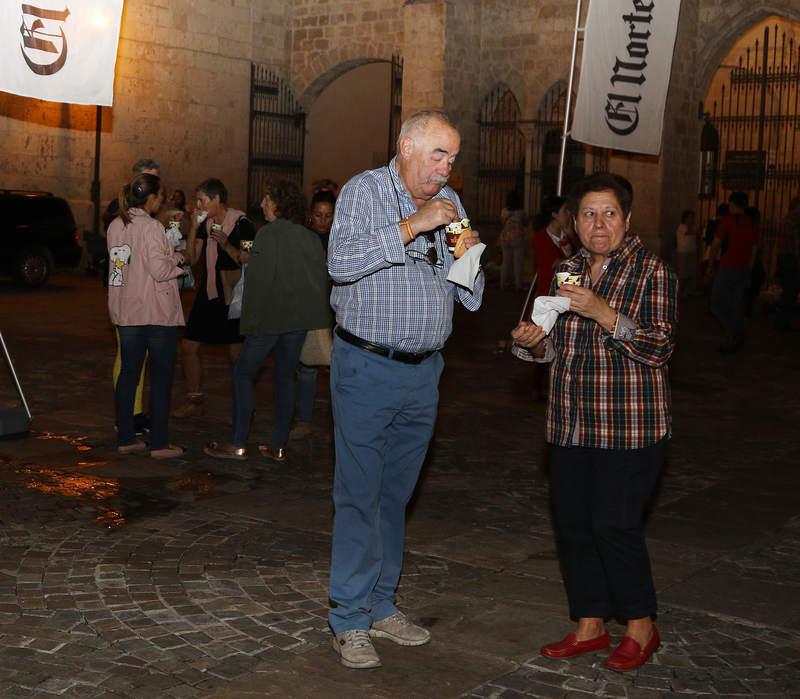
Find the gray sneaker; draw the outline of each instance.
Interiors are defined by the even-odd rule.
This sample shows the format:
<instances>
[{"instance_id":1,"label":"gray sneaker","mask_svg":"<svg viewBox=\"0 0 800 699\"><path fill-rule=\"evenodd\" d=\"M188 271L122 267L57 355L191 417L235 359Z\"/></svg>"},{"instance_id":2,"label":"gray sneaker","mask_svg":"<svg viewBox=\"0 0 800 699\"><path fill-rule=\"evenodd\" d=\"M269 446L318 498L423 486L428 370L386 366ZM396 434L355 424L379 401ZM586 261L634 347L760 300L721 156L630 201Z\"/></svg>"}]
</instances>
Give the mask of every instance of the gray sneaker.
<instances>
[{"instance_id":1,"label":"gray sneaker","mask_svg":"<svg viewBox=\"0 0 800 699\"><path fill-rule=\"evenodd\" d=\"M362 629L353 629L335 635L332 641L333 648L340 655L341 663L346 667L358 669L367 669L381 666L380 658L374 648L370 638L370 632Z\"/></svg>"},{"instance_id":2,"label":"gray sneaker","mask_svg":"<svg viewBox=\"0 0 800 699\"><path fill-rule=\"evenodd\" d=\"M385 638L404 646L419 646L428 643L431 638L431 633L426 629L411 622L404 613L399 611L384 619L373 623L369 633L371 637Z\"/></svg>"}]
</instances>

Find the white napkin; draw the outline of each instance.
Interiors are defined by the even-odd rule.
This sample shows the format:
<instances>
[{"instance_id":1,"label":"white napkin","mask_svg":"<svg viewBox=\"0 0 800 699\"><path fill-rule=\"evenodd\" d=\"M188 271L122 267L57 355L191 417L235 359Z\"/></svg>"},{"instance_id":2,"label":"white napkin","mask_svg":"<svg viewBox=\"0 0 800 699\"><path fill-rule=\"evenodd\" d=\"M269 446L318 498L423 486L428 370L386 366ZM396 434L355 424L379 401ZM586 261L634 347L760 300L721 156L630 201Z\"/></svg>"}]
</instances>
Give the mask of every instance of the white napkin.
<instances>
[{"instance_id":1,"label":"white napkin","mask_svg":"<svg viewBox=\"0 0 800 699\"><path fill-rule=\"evenodd\" d=\"M535 299L531 319L533 323L541 327L549 334L557 319L560 314L569 310L570 306L570 298L551 296L540 296Z\"/></svg>"},{"instance_id":2,"label":"white napkin","mask_svg":"<svg viewBox=\"0 0 800 699\"><path fill-rule=\"evenodd\" d=\"M467 250L465 254L454 262L450 268L447 278L447 280L464 287L472 292L474 287L475 280L479 271L481 254L485 250L486 245L482 243L478 243Z\"/></svg>"}]
</instances>

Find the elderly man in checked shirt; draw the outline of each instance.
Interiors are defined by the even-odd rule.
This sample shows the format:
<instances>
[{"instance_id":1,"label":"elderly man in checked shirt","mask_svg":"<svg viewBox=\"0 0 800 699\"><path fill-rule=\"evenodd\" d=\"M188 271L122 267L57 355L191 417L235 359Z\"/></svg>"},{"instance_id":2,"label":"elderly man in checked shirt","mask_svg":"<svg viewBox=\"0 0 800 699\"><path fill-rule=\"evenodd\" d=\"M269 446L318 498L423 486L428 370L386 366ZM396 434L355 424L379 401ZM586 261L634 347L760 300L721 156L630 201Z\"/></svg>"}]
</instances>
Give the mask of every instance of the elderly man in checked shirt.
<instances>
[{"instance_id":1,"label":"elderly man in checked shirt","mask_svg":"<svg viewBox=\"0 0 800 699\"><path fill-rule=\"evenodd\" d=\"M431 633L412 622L395 605L395 594L402 568L406 510L432 437L437 410L439 380L444 362L440 351L451 331L454 300L472 312L479 308L485 284L481 271L471 292L446 280L454 256L447 249L443 226L466 215L456 192L445 186L460 146L460 134L442 112L419 112L402 124L396 156L387 166L358 174L341 191L329 240L328 270L334 282L331 300L337 319L331 368L331 386L336 456L329 623L334 633L333 646L347 668L374 668L381 664L370 638L380 637L408 647L428 643ZM468 248L480 241L474 231L466 241Z\"/></svg>"}]
</instances>

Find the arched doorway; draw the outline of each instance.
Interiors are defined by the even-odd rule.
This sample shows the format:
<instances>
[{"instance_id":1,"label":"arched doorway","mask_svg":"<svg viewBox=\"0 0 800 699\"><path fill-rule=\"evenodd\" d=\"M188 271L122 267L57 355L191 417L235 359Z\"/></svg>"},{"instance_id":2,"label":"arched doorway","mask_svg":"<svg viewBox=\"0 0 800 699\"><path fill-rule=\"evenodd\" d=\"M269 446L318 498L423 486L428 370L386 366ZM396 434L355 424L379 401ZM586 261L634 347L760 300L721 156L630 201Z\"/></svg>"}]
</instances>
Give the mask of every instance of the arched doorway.
<instances>
[{"instance_id":1,"label":"arched doorway","mask_svg":"<svg viewBox=\"0 0 800 699\"><path fill-rule=\"evenodd\" d=\"M291 89L278 70L268 65L251 64L251 85L250 124L247 187L247 213L257 220L261 217L260 205L263 195L265 182L269 179L286 179L301 185L303 177L303 160L306 116Z\"/></svg>"},{"instance_id":2,"label":"arched doorway","mask_svg":"<svg viewBox=\"0 0 800 699\"><path fill-rule=\"evenodd\" d=\"M394 121L391 116L397 111L393 101L393 86L397 79L397 70L391 61L372 61L357 65L338 76L319 93L308 111L305 157L305 188L310 192L314 182L326 178L331 179L341 186L354 175L364 170L384 166L392 153L389 148L390 130Z\"/></svg>"},{"instance_id":3,"label":"arched doorway","mask_svg":"<svg viewBox=\"0 0 800 699\"><path fill-rule=\"evenodd\" d=\"M705 119L700 156L700 222L703 227L714 214L717 204L726 200L732 191L746 191L751 205L760 210L761 252L768 274L774 271L778 224L787 211L789 200L800 192L800 23L777 16L771 16L756 24L740 36L723 59L712 80L704 104Z\"/></svg>"},{"instance_id":4,"label":"arched doorway","mask_svg":"<svg viewBox=\"0 0 800 699\"><path fill-rule=\"evenodd\" d=\"M520 109L517 99L513 92L505 86L498 86L483 100L479 124L478 208L476 218L483 231L499 225L499 217L507 195L512 190L523 192L525 155L525 140L519 129Z\"/></svg>"},{"instance_id":5,"label":"arched doorway","mask_svg":"<svg viewBox=\"0 0 800 699\"><path fill-rule=\"evenodd\" d=\"M567 85L562 81L558 81L549 89L540 102L534 126L532 146L532 161L539 165L531 172L530 193L529 198L532 211L539 211L543 200L557 193L558 170L560 158L561 140L566 109ZM585 175L587 166L586 147L568 137L564 170L563 192L567 192L571 184ZM600 155L596 155L593 162L595 170L602 169ZM597 148L598 153L608 153Z\"/></svg>"}]
</instances>

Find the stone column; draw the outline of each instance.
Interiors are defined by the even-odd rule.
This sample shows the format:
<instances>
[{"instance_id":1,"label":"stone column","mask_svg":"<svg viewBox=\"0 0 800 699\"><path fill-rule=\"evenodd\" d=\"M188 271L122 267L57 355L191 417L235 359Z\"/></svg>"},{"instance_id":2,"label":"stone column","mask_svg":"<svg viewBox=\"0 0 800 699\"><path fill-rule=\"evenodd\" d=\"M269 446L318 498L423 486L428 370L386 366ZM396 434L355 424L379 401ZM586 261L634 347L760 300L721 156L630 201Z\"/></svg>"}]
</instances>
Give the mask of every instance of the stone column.
<instances>
[{"instance_id":1,"label":"stone column","mask_svg":"<svg viewBox=\"0 0 800 699\"><path fill-rule=\"evenodd\" d=\"M404 59L403 78L402 111L403 119L422 109L444 109L445 54L447 8L445 0L408 0L403 9L404 37L402 54Z\"/></svg>"},{"instance_id":2,"label":"stone column","mask_svg":"<svg viewBox=\"0 0 800 699\"><path fill-rule=\"evenodd\" d=\"M480 0L407 0L403 10L404 31L403 119L422 109L440 109L446 112L454 122L462 136L461 152L456 164L453 180L462 183L465 207L470 211L477 200L478 116L480 95L478 85L480 62Z\"/></svg>"},{"instance_id":3,"label":"stone column","mask_svg":"<svg viewBox=\"0 0 800 699\"><path fill-rule=\"evenodd\" d=\"M698 167L700 134L703 123L697 118L698 88L696 81L696 66L698 14L698 0L682 0L677 35L672 64L669 90L665 109L660 168L660 209L658 213L659 231L662 236L675 230L679 223L682 210L689 208L698 209Z\"/></svg>"}]
</instances>

